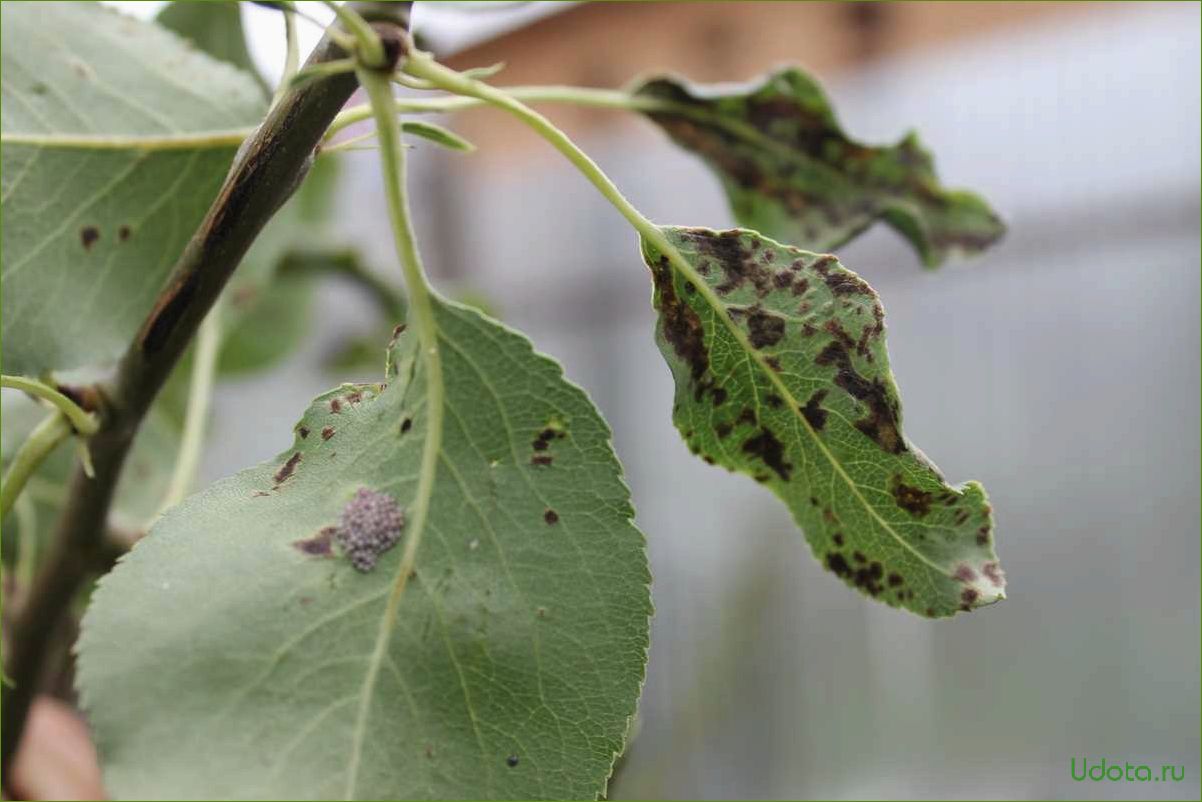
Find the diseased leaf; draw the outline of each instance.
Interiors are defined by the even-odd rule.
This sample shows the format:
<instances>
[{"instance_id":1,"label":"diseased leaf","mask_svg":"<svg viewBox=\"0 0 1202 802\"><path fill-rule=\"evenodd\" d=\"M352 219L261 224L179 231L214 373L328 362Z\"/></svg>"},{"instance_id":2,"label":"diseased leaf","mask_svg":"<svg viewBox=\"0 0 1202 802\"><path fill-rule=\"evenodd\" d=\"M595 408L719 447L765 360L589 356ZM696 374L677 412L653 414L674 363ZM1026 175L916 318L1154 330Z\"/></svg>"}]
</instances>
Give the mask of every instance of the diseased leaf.
<instances>
[{"instance_id":1,"label":"diseased leaf","mask_svg":"<svg viewBox=\"0 0 1202 802\"><path fill-rule=\"evenodd\" d=\"M848 584L884 602L928 616L944 616L1004 599L1004 581L994 549L991 511L983 488L974 481L953 488L901 432L901 409L884 342L884 311L871 287L829 255L817 255L780 244L749 230L661 229L705 283L697 286L645 240L642 250L655 282L654 303L660 315L656 338L677 382L674 421L692 451L707 461L754 477L783 500L806 535L815 556Z\"/></svg>"},{"instance_id":2,"label":"diseased leaf","mask_svg":"<svg viewBox=\"0 0 1202 802\"><path fill-rule=\"evenodd\" d=\"M276 460L221 481L170 511L101 584L85 619L79 650L79 685L106 769L106 786L116 797L289 798L593 798L604 790L606 777L623 741L643 677L650 611L643 537L631 523L632 510L605 424L583 393L565 381L557 364L532 352L528 340L462 306L438 300L435 307L446 393L445 428L426 532L392 629L384 618L408 532L365 573L350 565L339 543L362 545L370 529L386 547L398 521L390 497L407 525L418 484L428 414L424 372L415 334L399 332L390 351L386 385L348 385L317 398L296 427L296 440ZM355 519L354 541L338 528Z\"/></svg>"},{"instance_id":3,"label":"diseased leaf","mask_svg":"<svg viewBox=\"0 0 1202 802\"><path fill-rule=\"evenodd\" d=\"M257 122L265 108L262 92L250 77L199 52L169 32L91 3L6 3L1 6L3 76L2 171L2 347L5 372L32 375L111 360L121 353L150 309L163 280L214 197L246 129Z\"/></svg>"},{"instance_id":4,"label":"diseased leaf","mask_svg":"<svg viewBox=\"0 0 1202 802\"><path fill-rule=\"evenodd\" d=\"M240 3L230 0L210 0L206 2L193 2L174 0L166 5L155 18L157 24L176 33L192 42L198 48L213 57L239 68L255 79L266 97L271 92L258 72L248 50L241 17Z\"/></svg>"},{"instance_id":5,"label":"diseased leaf","mask_svg":"<svg viewBox=\"0 0 1202 802\"><path fill-rule=\"evenodd\" d=\"M910 241L928 267L938 266L950 255L979 252L997 240L1005 230L1001 221L981 198L969 192L943 189L935 173L932 158L913 132L891 147L866 146L845 136L821 87L801 70L791 67L779 70L753 86L734 89L702 88L672 76L647 79L634 89L637 96L664 101L663 109L645 111L677 144L697 154L719 175L738 223L776 238L816 251L832 251L880 219L886 221Z\"/></svg>"}]
</instances>

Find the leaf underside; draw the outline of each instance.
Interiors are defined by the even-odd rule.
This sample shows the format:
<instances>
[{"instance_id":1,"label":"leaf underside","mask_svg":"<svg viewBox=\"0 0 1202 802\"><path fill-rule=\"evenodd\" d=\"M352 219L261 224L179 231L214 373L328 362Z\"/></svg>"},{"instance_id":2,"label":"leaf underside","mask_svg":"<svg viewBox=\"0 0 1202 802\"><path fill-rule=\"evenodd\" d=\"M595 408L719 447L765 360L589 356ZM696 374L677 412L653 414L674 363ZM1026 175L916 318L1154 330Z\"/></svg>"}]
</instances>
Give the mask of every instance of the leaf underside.
<instances>
[{"instance_id":1,"label":"leaf underside","mask_svg":"<svg viewBox=\"0 0 1202 802\"><path fill-rule=\"evenodd\" d=\"M738 223L779 240L817 251L832 251L880 219L887 222L912 243L927 267L936 267L951 255L978 253L1003 235L1004 225L984 201L971 192L943 189L935 173L932 157L912 132L892 147L871 147L847 138L820 86L801 70L789 66L769 75L759 84L730 91L698 87L673 76L652 78L637 85L635 94L667 102L669 109L645 112L677 144L701 157L719 175Z\"/></svg>"},{"instance_id":2,"label":"leaf underside","mask_svg":"<svg viewBox=\"0 0 1202 802\"><path fill-rule=\"evenodd\" d=\"M405 541L385 553L370 573L353 570L330 532L359 488L390 494L406 512L414 502L427 417L424 374L414 333L398 333L390 350L387 385L347 385L317 398L296 427L295 443L276 460L216 483L169 512L100 585L81 629L78 683L106 770L106 787L118 797L343 798L353 757L360 765L349 795L355 798L593 798L602 793L616 753L620 752L644 675L650 608L646 555L605 423L581 391L564 380L558 364L534 353L526 339L466 308L443 301L435 303L447 397L445 432L425 538L380 660L372 654ZM362 719L357 714L371 665L380 669Z\"/></svg>"},{"instance_id":3,"label":"leaf underside","mask_svg":"<svg viewBox=\"0 0 1202 802\"><path fill-rule=\"evenodd\" d=\"M884 342L884 313L875 291L831 256L810 253L780 244L753 231L663 228L663 233L713 290L704 293L645 240L642 252L655 282L654 303L659 313L657 340L676 382L674 421L692 451L712 463L755 477L785 502L822 564L852 586L877 599L934 618L1004 599L1004 581L993 546L991 511L983 488L973 481L953 488L902 433L900 405Z\"/></svg>"},{"instance_id":4,"label":"leaf underside","mask_svg":"<svg viewBox=\"0 0 1202 802\"><path fill-rule=\"evenodd\" d=\"M148 312L165 277L210 204L233 157L236 145L226 133L257 123L266 107L262 92L251 77L198 51L170 32L90 3L7 3L2 6L3 99L2 198L2 347L5 372L32 375L107 361L120 354Z\"/></svg>"}]
</instances>

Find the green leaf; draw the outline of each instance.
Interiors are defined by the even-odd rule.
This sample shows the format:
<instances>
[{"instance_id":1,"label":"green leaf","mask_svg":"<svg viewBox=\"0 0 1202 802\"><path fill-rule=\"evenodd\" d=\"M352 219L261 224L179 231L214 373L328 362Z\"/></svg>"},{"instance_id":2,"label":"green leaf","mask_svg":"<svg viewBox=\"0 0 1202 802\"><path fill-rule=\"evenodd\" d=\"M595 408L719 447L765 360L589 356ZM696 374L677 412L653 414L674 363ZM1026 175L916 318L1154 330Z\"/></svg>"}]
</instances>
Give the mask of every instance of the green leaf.
<instances>
[{"instance_id":1,"label":"green leaf","mask_svg":"<svg viewBox=\"0 0 1202 802\"><path fill-rule=\"evenodd\" d=\"M692 451L708 461L754 477L782 499L805 534L816 557L848 584L884 602L928 616L944 616L1004 599L1004 581L993 546L991 511L984 490L976 481L953 487L902 434L900 405L884 342L884 312L873 289L831 256L810 253L779 244L753 231L663 228L663 233L705 283L694 283L645 240L642 251L655 281L654 303L659 313L657 340L677 383L674 421Z\"/></svg>"},{"instance_id":2,"label":"green leaf","mask_svg":"<svg viewBox=\"0 0 1202 802\"><path fill-rule=\"evenodd\" d=\"M402 128L405 133L426 139L449 149L464 152L473 152L476 148L472 143L444 127L431 123L411 120L402 122Z\"/></svg>"},{"instance_id":3,"label":"green leaf","mask_svg":"<svg viewBox=\"0 0 1202 802\"><path fill-rule=\"evenodd\" d=\"M90 3L8 3L1 5L3 90L0 275L2 283L2 353L5 372L30 375L112 360L122 352L152 306L162 282L215 195L247 127L256 123L266 107L259 87L243 73L198 52L169 32Z\"/></svg>"},{"instance_id":4,"label":"green leaf","mask_svg":"<svg viewBox=\"0 0 1202 802\"><path fill-rule=\"evenodd\" d=\"M527 339L457 304L435 301L446 394L446 422L425 536L395 619L385 618L406 537L365 574L352 568L330 531L360 489L389 495L408 515L417 489L426 424L425 377L414 333L399 333L390 352L387 385L347 385L317 398L296 427L295 443L275 460L217 483L171 510L100 585L85 619L79 650L79 685L106 769L106 787L115 797L286 798L592 798L601 792L632 715L643 676L650 607L645 552L606 426L584 393L564 380L559 365L533 352Z\"/></svg>"},{"instance_id":5,"label":"green leaf","mask_svg":"<svg viewBox=\"0 0 1202 802\"><path fill-rule=\"evenodd\" d=\"M1004 225L984 201L970 192L943 189L935 173L932 158L913 132L891 147L866 146L845 136L821 87L798 68L780 68L757 85L730 90L697 87L671 76L648 79L635 88L636 96L662 101L662 106L644 112L682 147L700 156L719 175L738 223L776 238L817 251L831 251L859 234L879 218L885 220L910 241L928 267L939 266L949 255L977 253L995 242L1004 232Z\"/></svg>"},{"instance_id":6,"label":"green leaf","mask_svg":"<svg viewBox=\"0 0 1202 802\"><path fill-rule=\"evenodd\" d=\"M248 50L241 17L240 4L231 0L211 0L207 2L191 2L175 0L164 7L154 20L161 26L176 33L192 42L198 48L213 57L239 68L254 78L259 85L265 97L270 94L270 89L259 73Z\"/></svg>"}]
</instances>

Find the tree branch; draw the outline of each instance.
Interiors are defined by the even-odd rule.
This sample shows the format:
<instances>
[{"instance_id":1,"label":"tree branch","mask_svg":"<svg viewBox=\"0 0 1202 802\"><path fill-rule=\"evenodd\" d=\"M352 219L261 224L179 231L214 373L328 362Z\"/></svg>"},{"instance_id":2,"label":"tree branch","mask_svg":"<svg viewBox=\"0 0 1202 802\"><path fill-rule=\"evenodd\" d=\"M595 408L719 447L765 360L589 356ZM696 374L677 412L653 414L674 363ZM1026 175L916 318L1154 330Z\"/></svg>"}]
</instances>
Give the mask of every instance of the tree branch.
<instances>
[{"instance_id":1,"label":"tree branch","mask_svg":"<svg viewBox=\"0 0 1202 802\"><path fill-rule=\"evenodd\" d=\"M114 380L99 386L100 430L89 440L95 469L94 480L77 469L47 557L11 629L6 665L14 686L3 688L2 763L6 774L18 746L30 705L42 678L54 634L103 550L108 512L121 470L135 434L147 410L256 236L302 181L327 128L358 85L353 74L335 76L288 90L240 149L218 195L178 261L155 306L121 360ZM397 28L407 28L409 3L354 3L356 10L398 42ZM307 66L346 58L348 54L327 34L308 61Z\"/></svg>"}]
</instances>

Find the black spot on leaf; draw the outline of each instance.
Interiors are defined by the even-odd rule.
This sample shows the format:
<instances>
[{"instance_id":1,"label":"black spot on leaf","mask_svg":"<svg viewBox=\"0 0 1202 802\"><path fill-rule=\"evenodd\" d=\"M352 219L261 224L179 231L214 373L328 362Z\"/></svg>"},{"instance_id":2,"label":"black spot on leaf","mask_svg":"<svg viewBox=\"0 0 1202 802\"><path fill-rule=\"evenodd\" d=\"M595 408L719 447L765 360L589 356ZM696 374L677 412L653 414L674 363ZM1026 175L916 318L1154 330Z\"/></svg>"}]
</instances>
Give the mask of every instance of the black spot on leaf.
<instances>
[{"instance_id":1,"label":"black spot on leaf","mask_svg":"<svg viewBox=\"0 0 1202 802\"><path fill-rule=\"evenodd\" d=\"M689 366L692 378L695 382L699 382L709 367L709 358L705 346L702 324L696 312L677 295L673 281L673 273L666 257L661 257L652 271L657 293L663 336L672 346L678 357Z\"/></svg>"},{"instance_id":2,"label":"black spot on leaf","mask_svg":"<svg viewBox=\"0 0 1202 802\"><path fill-rule=\"evenodd\" d=\"M793 466L789 463L784 461L784 449L780 440L766 428L760 430L759 433L745 441L742 446L743 451L760 459L784 481L788 481Z\"/></svg>"},{"instance_id":3,"label":"black spot on leaf","mask_svg":"<svg viewBox=\"0 0 1202 802\"><path fill-rule=\"evenodd\" d=\"M100 237L100 233L98 228L94 226L86 226L80 230L80 239L85 250L90 250L91 248Z\"/></svg>"},{"instance_id":4,"label":"black spot on leaf","mask_svg":"<svg viewBox=\"0 0 1202 802\"><path fill-rule=\"evenodd\" d=\"M867 407L868 414L863 418L854 422L855 427L889 453L901 453L907 450L898 425L899 411L896 400L879 379L867 380L854 369L846 345L835 339L821 351L815 361L820 365L826 366L835 365L837 370L834 382Z\"/></svg>"},{"instance_id":5,"label":"black spot on leaf","mask_svg":"<svg viewBox=\"0 0 1202 802\"><path fill-rule=\"evenodd\" d=\"M821 389L814 392L806 403L801 409L801 413L807 422L814 431L819 432L824 428L827 417L827 411L821 407L821 403L825 398L828 391L825 389Z\"/></svg>"},{"instance_id":6,"label":"black spot on leaf","mask_svg":"<svg viewBox=\"0 0 1202 802\"><path fill-rule=\"evenodd\" d=\"M544 521L549 525L555 525L559 520L559 515L552 509L547 509L544 513Z\"/></svg>"},{"instance_id":7,"label":"black spot on leaf","mask_svg":"<svg viewBox=\"0 0 1202 802\"><path fill-rule=\"evenodd\" d=\"M933 493L903 483L900 476L894 476L891 488L892 493L898 506L916 517L923 517L929 513L933 498Z\"/></svg>"},{"instance_id":8,"label":"black spot on leaf","mask_svg":"<svg viewBox=\"0 0 1202 802\"><path fill-rule=\"evenodd\" d=\"M758 309L752 311L748 317L748 326L751 345L758 349L774 345L780 341L784 335L785 329L785 322L783 318L771 313Z\"/></svg>"}]
</instances>

